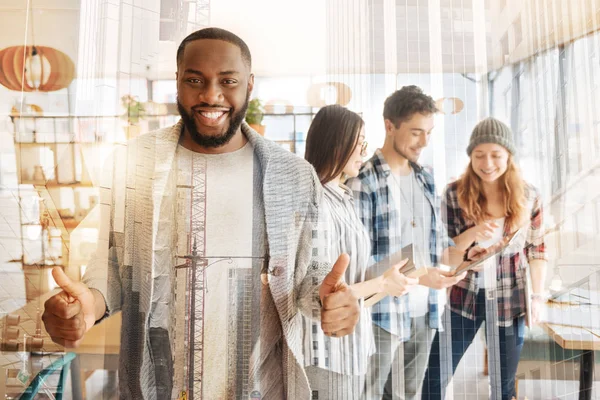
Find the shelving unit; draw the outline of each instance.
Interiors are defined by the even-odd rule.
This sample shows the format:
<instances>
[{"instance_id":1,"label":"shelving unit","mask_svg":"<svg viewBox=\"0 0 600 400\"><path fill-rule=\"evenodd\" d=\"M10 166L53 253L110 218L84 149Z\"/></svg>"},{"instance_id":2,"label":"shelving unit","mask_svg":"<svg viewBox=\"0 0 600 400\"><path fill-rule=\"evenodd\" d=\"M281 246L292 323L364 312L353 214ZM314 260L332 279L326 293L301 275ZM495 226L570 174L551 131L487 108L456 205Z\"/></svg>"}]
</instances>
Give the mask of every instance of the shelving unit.
<instances>
[{"instance_id":1,"label":"shelving unit","mask_svg":"<svg viewBox=\"0 0 600 400\"><path fill-rule=\"evenodd\" d=\"M52 289L49 269L60 265L72 278L80 279L80 265L69 265L71 235L97 202L98 194L94 187L91 169L96 168L91 156L100 157L99 151L105 151L119 138L115 137L116 127L121 124L120 117L12 116L18 183L18 195L20 204L29 204L29 208L21 207L20 216L21 226L22 266L25 277L26 299L31 300ZM37 252L27 251L35 246L39 247Z\"/></svg>"},{"instance_id":2,"label":"shelving unit","mask_svg":"<svg viewBox=\"0 0 600 400\"><path fill-rule=\"evenodd\" d=\"M97 234L98 221L93 220L94 216L89 214L98 202L98 192L94 185L95 177L100 173L104 159L110 152L115 143L121 143L143 132L174 124L179 119L179 115L148 115L137 125L127 125L127 121L120 115L111 116L11 115L13 130L18 182L18 192L20 210L22 261L28 300L36 297L51 288L50 269L55 266L61 266L72 279L79 279L94 242L92 238ZM75 239L76 248L70 247Z\"/></svg>"},{"instance_id":3,"label":"shelving unit","mask_svg":"<svg viewBox=\"0 0 600 400\"><path fill-rule=\"evenodd\" d=\"M265 138L272 140L293 153L303 157L304 153L306 136L307 132L315 114L311 113L265 113L262 124L266 126L265 133Z\"/></svg>"}]
</instances>

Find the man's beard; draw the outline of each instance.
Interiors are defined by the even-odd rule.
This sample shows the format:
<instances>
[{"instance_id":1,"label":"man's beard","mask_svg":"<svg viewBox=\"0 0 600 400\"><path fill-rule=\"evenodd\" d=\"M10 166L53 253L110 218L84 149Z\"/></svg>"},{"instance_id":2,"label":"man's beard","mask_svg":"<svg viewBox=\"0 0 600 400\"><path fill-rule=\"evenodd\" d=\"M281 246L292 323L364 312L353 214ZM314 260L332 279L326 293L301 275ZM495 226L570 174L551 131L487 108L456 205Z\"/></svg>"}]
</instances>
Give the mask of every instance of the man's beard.
<instances>
[{"instance_id":1,"label":"man's beard","mask_svg":"<svg viewBox=\"0 0 600 400\"><path fill-rule=\"evenodd\" d=\"M188 114L177 98L177 107L183 121L185 127L189 133L192 140L200 146L207 148L217 148L223 146L229 142L238 130L245 117L249 102L250 93L248 93L244 104L240 110L234 113L234 109L229 111L230 117L229 125L225 133L213 136L204 134L199 131L193 118L190 114ZM203 103L197 106L200 107L220 107L217 105L210 105Z\"/></svg>"}]
</instances>

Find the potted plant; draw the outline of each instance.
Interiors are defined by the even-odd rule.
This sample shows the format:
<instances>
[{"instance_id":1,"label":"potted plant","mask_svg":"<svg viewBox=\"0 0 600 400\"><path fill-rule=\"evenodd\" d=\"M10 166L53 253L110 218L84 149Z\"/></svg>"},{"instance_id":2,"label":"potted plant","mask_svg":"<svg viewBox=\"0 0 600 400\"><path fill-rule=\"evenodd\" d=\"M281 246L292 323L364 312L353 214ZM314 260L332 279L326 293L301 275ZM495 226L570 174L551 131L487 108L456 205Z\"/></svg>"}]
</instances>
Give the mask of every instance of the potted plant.
<instances>
[{"instance_id":1,"label":"potted plant","mask_svg":"<svg viewBox=\"0 0 600 400\"><path fill-rule=\"evenodd\" d=\"M245 119L246 121L255 131L264 136L265 127L262 123L265 111L261 100L257 98L253 98L249 103Z\"/></svg>"},{"instance_id":2,"label":"potted plant","mask_svg":"<svg viewBox=\"0 0 600 400\"><path fill-rule=\"evenodd\" d=\"M138 136L141 130L138 125L140 120L144 118L146 114L146 110L143 103L140 102L137 97L130 95L125 95L121 97L121 103L124 109L125 109L125 113L121 117L129 123L125 126L127 140L137 136Z\"/></svg>"}]
</instances>

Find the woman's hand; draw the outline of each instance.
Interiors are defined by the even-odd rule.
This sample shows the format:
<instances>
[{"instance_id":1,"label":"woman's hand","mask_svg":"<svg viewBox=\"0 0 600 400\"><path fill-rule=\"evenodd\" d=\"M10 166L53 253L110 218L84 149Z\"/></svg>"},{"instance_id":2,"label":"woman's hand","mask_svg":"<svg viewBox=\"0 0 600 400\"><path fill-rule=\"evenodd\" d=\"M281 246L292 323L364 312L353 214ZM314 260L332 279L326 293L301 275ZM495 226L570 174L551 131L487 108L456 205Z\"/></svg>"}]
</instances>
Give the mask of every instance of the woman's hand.
<instances>
[{"instance_id":1,"label":"woman's hand","mask_svg":"<svg viewBox=\"0 0 600 400\"><path fill-rule=\"evenodd\" d=\"M541 316L543 308L544 302L541 297L532 296L530 304L531 308L531 320L526 319L526 325L531 328L536 325L541 321ZM533 326L530 326L530 322L531 322Z\"/></svg>"},{"instance_id":2,"label":"woman's hand","mask_svg":"<svg viewBox=\"0 0 600 400\"><path fill-rule=\"evenodd\" d=\"M467 257L467 258L473 262L475 262L486 255L488 253L488 249L485 249L478 246L474 246L468 250ZM478 272L482 270L484 266L484 263L479 266L474 268L469 269L474 272Z\"/></svg>"},{"instance_id":3,"label":"woman's hand","mask_svg":"<svg viewBox=\"0 0 600 400\"><path fill-rule=\"evenodd\" d=\"M480 242L488 240L492 238L494 232L499 226L498 224L492 221L488 221L479 224L473 227L473 232L475 236L475 241Z\"/></svg>"}]
</instances>

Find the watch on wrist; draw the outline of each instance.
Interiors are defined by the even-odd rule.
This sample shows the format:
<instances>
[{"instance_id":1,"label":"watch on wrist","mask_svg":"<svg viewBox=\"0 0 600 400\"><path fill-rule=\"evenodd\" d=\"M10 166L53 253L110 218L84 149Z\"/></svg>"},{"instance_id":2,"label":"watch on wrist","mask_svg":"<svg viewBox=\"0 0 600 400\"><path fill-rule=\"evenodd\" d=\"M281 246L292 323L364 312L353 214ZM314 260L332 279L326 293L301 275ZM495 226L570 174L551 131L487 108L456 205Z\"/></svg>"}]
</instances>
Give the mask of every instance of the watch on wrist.
<instances>
[{"instance_id":1,"label":"watch on wrist","mask_svg":"<svg viewBox=\"0 0 600 400\"><path fill-rule=\"evenodd\" d=\"M464 253L463 257L463 261L465 262L472 261L468 256L468 255L470 248L468 248Z\"/></svg>"},{"instance_id":2,"label":"watch on wrist","mask_svg":"<svg viewBox=\"0 0 600 400\"><path fill-rule=\"evenodd\" d=\"M548 298L547 294L543 293L532 293L530 296L531 299L533 300L537 299L539 300L546 301Z\"/></svg>"}]
</instances>

